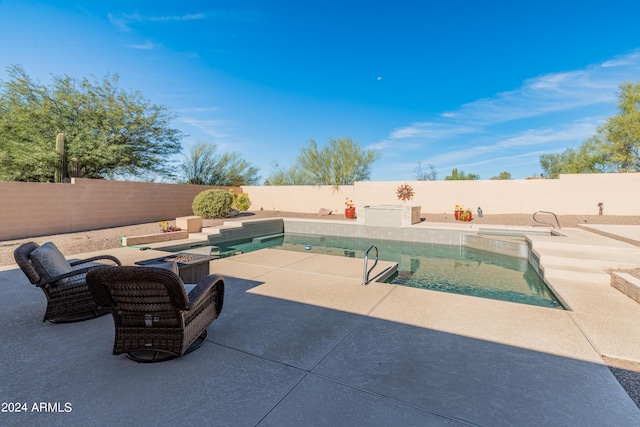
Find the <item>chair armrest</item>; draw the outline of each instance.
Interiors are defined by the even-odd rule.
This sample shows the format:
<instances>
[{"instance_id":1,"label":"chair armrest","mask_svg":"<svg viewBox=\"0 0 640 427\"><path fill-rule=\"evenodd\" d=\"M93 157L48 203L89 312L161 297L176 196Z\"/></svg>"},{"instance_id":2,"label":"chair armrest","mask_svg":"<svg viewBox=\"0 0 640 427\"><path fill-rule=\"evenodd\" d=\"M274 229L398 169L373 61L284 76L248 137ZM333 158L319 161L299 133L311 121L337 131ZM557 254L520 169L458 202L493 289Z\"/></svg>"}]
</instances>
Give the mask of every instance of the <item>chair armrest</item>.
<instances>
[{"instance_id":1,"label":"chair armrest","mask_svg":"<svg viewBox=\"0 0 640 427\"><path fill-rule=\"evenodd\" d=\"M189 307L187 311L191 311L198 308L199 305L206 301L212 291L213 292L217 293L216 298L218 300L217 304L221 310L224 294L224 280L222 276L218 274L213 274L203 278L188 295L189 303Z\"/></svg>"},{"instance_id":2,"label":"chair armrest","mask_svg":"<svg viewBox=\"0 0 640 427\"><path fill-rule=\"evenodd\" d=\"M122 265L118 258L110 255L100 255L84 259L70 262L71 267L85 263L91 262L102 261L111 261L120 267ZM106 262L102 263L106 265L111 265L111 263Z\"/></svg>"},{"instance_id":3,"label":"chair armrest","mask_svg":"<svg viewBox=\"0 0 640 427\"><path fill-rule=\"evenodd\" d=\"M53 284L56 282L66 279L69 279L78 276L84 275L93 269L108 265L97 265L93 264L83 268L79 268L70 272L43 280L36 285L42 287L43 286Z\"/></svg>"}]
</instances>

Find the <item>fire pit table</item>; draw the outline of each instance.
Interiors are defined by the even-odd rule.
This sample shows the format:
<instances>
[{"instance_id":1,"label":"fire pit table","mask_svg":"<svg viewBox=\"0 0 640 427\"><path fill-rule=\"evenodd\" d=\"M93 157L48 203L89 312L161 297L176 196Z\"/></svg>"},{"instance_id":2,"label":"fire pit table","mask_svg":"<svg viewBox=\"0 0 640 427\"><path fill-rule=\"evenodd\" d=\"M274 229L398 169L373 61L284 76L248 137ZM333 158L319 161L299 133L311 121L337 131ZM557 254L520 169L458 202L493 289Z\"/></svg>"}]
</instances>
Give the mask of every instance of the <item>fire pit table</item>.
<instances>
[{"instance_id":1,"label":"fire pit table","mask_svg":"<svg viewBox=\"0 0 640 427\"><path fill-rule=\"evenodd\" d=\"M179 275L185 284L189 283L196 284L203 278L210 274L210 261L219 258L219 256L187 253L176 253L178 254L140 261L134 263L138 265L147 265L158 264L164 262L176 262L179 270Z\"/></svg>"}]
</instances>

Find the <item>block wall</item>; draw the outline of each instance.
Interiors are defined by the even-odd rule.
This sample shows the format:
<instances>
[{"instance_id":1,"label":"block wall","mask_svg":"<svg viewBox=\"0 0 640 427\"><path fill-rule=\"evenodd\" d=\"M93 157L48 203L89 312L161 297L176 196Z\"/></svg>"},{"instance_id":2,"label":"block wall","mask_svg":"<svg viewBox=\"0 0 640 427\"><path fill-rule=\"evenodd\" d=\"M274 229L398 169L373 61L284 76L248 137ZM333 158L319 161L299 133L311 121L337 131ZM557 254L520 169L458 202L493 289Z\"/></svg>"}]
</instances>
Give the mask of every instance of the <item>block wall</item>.
<instances>
[{"instance_id":1,"label":"block wall","mask_svg":"<svg viewBox=\"0 0 640 427\"><path fill-rule=\"evenodd\" d=\"M166 220L173 220L179 216L193 215L192 204L194 197L199 193L207 189L218 188L228 191L229 187L218 187L178 184L131 182L74 178L70 184L58 183L0 182L0 240L16 239L43 235L65 233Z\"/></svg>"}]
</instances>

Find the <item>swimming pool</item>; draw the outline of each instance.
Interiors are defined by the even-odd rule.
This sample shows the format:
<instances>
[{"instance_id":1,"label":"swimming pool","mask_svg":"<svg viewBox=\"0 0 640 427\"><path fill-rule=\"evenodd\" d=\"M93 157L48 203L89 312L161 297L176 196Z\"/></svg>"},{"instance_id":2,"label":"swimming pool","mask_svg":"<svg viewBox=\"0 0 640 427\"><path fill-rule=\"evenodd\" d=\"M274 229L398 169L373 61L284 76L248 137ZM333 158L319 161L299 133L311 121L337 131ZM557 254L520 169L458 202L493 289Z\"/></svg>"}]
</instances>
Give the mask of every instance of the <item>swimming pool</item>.
<instances>
[{"instance_id":1,"label":"swimming pool","mask_svg":"<svg viewBox=\"0 0 640 427\"><path fill-rule=\"evenodd\" d=\"M546 307L563 309L562 304L546 285L527 260L459 246L455 246L358 238L287 233L283 235L260 237L249 240L221 243L211 247L213 252L223 257L268 248L292 251L299 251L363 259L366 251L373 243L378 247L379 259L398 263L397 272L388 279L388 283L440 291Z\"/></svg>"}]
</instances>

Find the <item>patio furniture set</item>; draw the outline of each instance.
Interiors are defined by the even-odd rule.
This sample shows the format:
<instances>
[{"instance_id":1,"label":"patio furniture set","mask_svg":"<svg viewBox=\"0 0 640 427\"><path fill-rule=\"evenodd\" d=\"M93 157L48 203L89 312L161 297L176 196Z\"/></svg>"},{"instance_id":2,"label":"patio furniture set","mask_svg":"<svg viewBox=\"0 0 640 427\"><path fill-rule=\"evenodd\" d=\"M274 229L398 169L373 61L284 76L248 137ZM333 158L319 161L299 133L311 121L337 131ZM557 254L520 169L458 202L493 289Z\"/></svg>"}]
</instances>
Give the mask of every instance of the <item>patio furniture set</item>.
<instances>
[{"instance_id":1,"label":"patio furniture set","mask_svg":"<svg viewBox=\"0 0 640 427\"><path fill-rule=\"evenodd\" d=\"M198 257L188 260L165 262L157 258L156 263L141 266L123 266L115 256L103 255L69 262L53 243L48 242L40 246L32 241L18 247L14 252L16 262L32 284L43 290L47 299L47 307L43 320L58 323L81 321L112 313L115 328L113 355L126 354L130 359L140 362L157 362L185 355L201 346L207 338L207 329L220 314L224 299L224 279L218 274L203 274L202 265L206 264L208 273L208 260ZM195 285L187 284L182 280L185 273L189 279L198 279ZM194 275L194 266L199 266L198 275Z\"/></svg>"}]
</instances>

